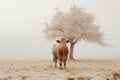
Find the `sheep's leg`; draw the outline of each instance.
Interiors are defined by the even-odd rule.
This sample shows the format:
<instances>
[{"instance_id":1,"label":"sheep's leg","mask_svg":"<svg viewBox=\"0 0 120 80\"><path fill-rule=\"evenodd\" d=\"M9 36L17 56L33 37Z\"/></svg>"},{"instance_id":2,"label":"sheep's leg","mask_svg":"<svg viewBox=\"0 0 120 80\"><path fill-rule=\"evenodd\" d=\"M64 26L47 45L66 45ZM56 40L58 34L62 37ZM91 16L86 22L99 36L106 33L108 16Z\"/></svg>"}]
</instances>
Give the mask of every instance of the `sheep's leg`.
<instances>
[{"instance_id":1,"label":"sheep's leg","mask_svg":"<svg viewBox=\"0 0 120 80\"><path fill-rule=\"evenodd\" d=\"M60 60L60 68L62 68L62 60Z\"/></svg>"},{"instance_id":2,"label":"sheep's leg","mask_svg":"<svg viewBox=\"0 0 120 80\"><path fill-rule=\"evenodd\" d=\"M54 58L55 64L55 68L57 68L57 59Z\"/></svg>"},{"instance_id":3,"label":"sheep's leg","mask_svg":"<svg viewBox=\"0 0 120 80\"><path fill-rule=\"evenodd\" d=\"M66 68L66 61L64 61L64 68Z\"/></svg>"}]
</instances>

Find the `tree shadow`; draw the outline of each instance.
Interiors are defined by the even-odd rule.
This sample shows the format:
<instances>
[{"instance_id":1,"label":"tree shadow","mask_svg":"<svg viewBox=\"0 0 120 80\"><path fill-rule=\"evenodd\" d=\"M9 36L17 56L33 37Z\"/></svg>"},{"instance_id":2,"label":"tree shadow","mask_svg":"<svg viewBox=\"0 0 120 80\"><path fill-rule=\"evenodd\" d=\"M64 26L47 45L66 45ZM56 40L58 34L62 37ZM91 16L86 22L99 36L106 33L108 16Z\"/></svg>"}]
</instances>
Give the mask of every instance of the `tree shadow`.
<instances>
[{"instance_id":1,"label":"tree shadow","mask_svg":"<svg viewBox=\"0 0 120 80\"><path fill-rule=\"evenodd\" d=\"M68 59L68 62L100 62L98 63L109 62L106 60L101 60L103 59L99 60L96 59L97 60L93 59Z\"/></svg>"}]
</instances>

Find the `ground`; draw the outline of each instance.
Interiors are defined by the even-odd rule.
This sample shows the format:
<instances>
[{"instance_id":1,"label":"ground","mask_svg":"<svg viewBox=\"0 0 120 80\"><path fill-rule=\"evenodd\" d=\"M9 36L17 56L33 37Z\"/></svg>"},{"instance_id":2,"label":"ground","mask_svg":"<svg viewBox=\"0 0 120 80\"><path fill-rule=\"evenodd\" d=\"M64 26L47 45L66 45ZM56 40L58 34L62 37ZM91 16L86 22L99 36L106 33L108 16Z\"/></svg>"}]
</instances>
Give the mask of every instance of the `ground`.
<instances>
[{"instance_id":1,"label":"ground","mask_svg":"<svg viewBox=\"0 0 120 80\"><path fill-rule=\"evenodd\" d=\"M83 60L67 61L67 68L65 69L60 69L58 64L58 68L54 68L54 61L53 63L52 59L39 59L33 60L35 59L23 60L11 60L7 59L9 60L0 60L0 80L68 80L68 78L76 78L73 80L78 80L78 78L89 78L88 80L106 80L106 78L112 78L112 74L116 72L116 73L120 73L120 64L119 60L115 61L109 60ZM81 80L83 79L79 79Z\"/></svg>"}]
</instances>

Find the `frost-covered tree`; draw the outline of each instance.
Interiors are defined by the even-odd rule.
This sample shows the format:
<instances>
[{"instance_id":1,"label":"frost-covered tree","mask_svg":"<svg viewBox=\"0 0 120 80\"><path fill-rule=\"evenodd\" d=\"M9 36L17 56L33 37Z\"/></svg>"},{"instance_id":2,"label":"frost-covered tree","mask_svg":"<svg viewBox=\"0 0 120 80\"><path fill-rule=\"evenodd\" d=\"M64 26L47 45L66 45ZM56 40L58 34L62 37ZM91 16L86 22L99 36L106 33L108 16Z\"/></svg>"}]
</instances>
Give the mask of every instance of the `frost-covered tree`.
<instances>
[{"instance_id":1,"label":"frost-covered tree","mask_svg":"<svg viewBox=\"0 0 120 80\"><path fill-rule=\"evenodd\" d=\"M103 37L103 33L100 29L99 25L96 23L94 15L90 13L85 9L74 6L72 7L71 7L69 12L66 12L66 13L59 10L56 10L56 14L54 15L52 20L48 23L47 22L46 27L44 31L45 36L48 40L52 40L59 36L62 36L66 38L70 41L70 52L69 59L74 59L73 56L74 45L80 41L83 40L88 42L92 42L97 43L103 46L106 46L106 42L105 44Z\"/></svg>"}]
</instances>

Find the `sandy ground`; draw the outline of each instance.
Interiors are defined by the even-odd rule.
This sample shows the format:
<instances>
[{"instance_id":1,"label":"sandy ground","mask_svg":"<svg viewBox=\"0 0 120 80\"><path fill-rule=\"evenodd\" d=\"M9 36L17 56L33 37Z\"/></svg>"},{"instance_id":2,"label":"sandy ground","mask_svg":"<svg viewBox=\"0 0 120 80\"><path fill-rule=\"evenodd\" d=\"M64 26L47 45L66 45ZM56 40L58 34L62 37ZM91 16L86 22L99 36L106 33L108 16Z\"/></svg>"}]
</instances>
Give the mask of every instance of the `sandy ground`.
<instances>
[{"instance_id":1,"label":"sandy ground","mask_svg":"<svg viewBox=\"0 0 120 80\"><path fill-rule=\"evenodd\" d=\"M52 59L41 59L35 60L31 59L33 60L0 60L0 80L68 80L68 78L76 78L73 80L108 80L105 78L112 78L114 72L115 73L120 73L120 64L119 60L114 61L110 60L83 60L67 61L67 67L66 69L54 68L54 61L53 63ZM79 78L88 78L86 79L77 79ZM116 79L119 80L120 80L120 79Z\"/></svg>"}]
</instances>

